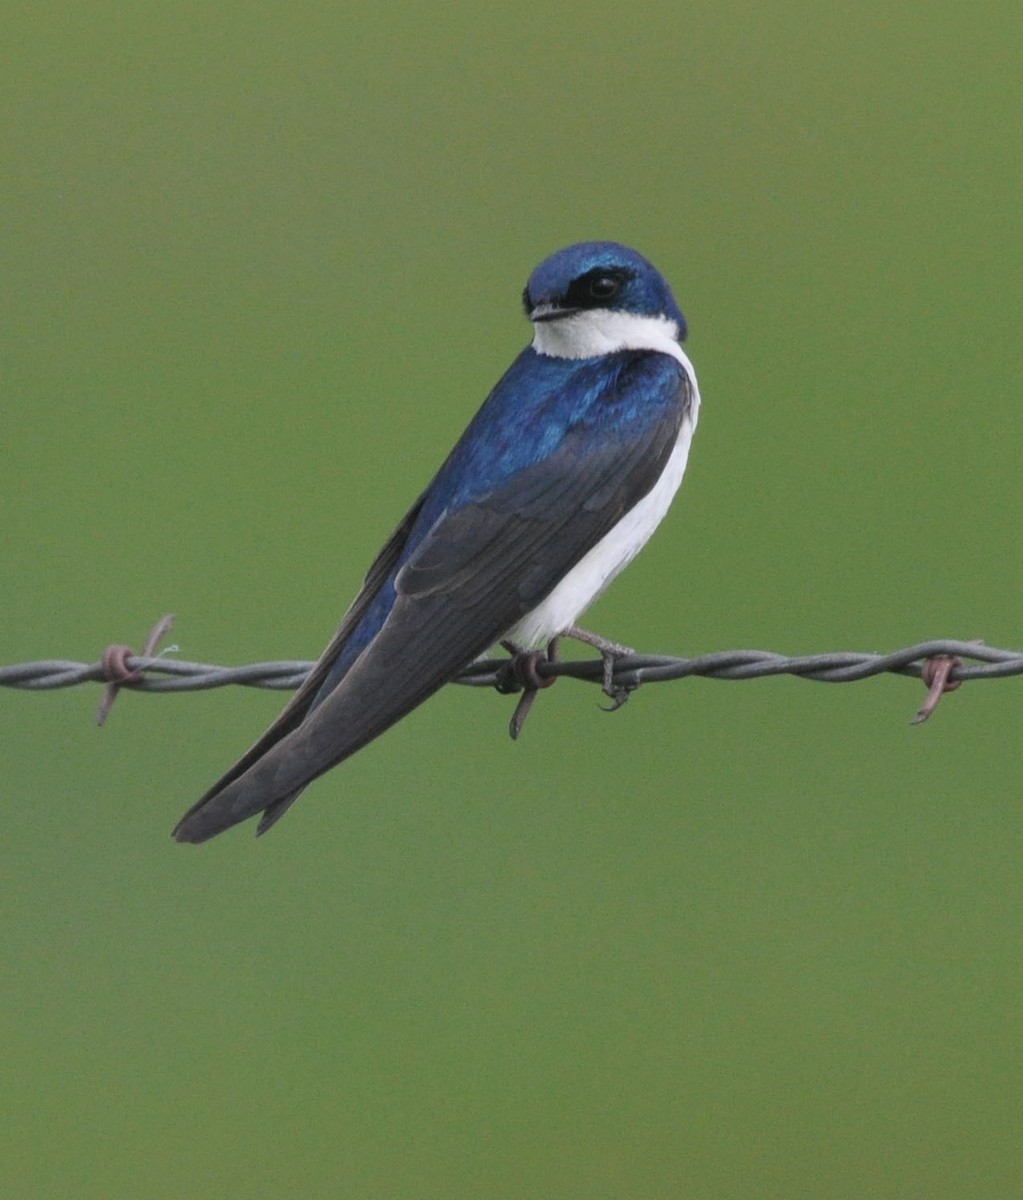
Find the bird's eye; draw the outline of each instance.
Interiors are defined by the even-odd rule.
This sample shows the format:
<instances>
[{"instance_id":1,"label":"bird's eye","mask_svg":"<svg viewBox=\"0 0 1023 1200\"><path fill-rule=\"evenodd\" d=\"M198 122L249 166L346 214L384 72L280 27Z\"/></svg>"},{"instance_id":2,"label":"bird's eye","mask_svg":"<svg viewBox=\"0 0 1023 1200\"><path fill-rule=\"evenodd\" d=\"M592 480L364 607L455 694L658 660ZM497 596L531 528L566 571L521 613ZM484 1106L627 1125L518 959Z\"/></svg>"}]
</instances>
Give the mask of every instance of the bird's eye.
<instances>
[{"instance_id":1,"label":"bird's eye","mask_svg":"<svg viewBox=\"0 0 1023 1200\"><path fill-rule=\"evenodd\" d=\"M589 295L595 300L606 301L612 298L619 292L623 282L611 275L599 275L590 280L588 288Z\"/></svg>"}]
</instances>

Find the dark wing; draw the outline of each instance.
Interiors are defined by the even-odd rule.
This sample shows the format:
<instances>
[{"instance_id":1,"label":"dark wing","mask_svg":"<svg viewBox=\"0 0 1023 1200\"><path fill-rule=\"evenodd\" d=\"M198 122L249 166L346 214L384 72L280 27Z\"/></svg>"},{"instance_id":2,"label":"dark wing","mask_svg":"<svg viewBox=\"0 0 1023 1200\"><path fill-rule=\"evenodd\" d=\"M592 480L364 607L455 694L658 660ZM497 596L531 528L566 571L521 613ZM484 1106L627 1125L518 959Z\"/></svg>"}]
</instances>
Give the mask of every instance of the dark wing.
<instances>
[{"instance_id":1,"label":"dark wing","mask_svg":"<svg viewBox=\"0 0 1023 1200\"><path fill-rule=\"evenodd\" d=\"M494 642L553 589L562 577L654 486L674 448L683 415L688 409L688 382L684 377L676 382L670 403L652 406L623 424L580 426L566 435L556 451L476 501L441 516L395 577L396 600L380 631L330 695L310 711L286 722L269 743L265 738L187 814L176 830L178 840L199 842L265 809L264 830L308 783L368 743L431 695Z\"/></svg>"},{"instance_id":2,"label":"dark wing","mask_svg":"<svg viewBox=\"0 0 1023 1200\"><path fill-rule=\"evenodd\" d=\"M180 841L194 840L187 833L197 824L191 819L208 805L211 800L261 758L277 743L301 724L330 670L382 585L393 571L424 501L422 495L409 511L372 563L360 591L345 614L334 636L303 683L272 724L238 761L206 791L185 814L174 830L173 836ZM295 796L283 800L274 820L281 816Z\"/></svg>"}]
</instances>

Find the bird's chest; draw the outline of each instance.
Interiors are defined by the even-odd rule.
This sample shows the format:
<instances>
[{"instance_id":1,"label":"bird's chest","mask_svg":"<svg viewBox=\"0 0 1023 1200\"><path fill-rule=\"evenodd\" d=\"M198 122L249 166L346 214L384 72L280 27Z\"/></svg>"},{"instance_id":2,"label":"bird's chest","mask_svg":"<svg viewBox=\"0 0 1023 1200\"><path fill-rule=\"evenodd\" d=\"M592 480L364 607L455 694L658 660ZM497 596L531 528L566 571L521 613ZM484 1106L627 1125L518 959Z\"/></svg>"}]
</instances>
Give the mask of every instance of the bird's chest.
<instances>
[{"instance_id":1,"label":"bird's chest","mask_svg":"<svg viewBox=\"0 0 1023 1200\"><path fill-rule=\"evenodd\" d=\"M573 624L642 549L666 514L683 478L695 426L695 419L688 417L681 424L675 447L654 487L568 571L543 601L518 621L505 637L527 648L541 648L553 637Z\"/></svg>"}]
</instances>

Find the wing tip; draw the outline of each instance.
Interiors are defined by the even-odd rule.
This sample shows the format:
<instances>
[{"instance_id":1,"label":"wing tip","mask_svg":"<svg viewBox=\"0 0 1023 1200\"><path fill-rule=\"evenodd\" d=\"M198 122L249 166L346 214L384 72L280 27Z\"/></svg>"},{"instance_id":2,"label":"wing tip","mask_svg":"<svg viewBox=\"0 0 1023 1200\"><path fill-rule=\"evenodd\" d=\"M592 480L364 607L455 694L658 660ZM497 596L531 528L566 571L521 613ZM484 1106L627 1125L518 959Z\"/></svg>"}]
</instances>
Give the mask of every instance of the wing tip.
<instances>
[{"instance_id":1,"label":"wing tip","mask_svg":"<svg viewBox=\"0 0 1023 1200\"><path fill-rule=\"evenodd\" d=\"M174 841L181 844L200 844L209 840L233 825L231 821L227 822L219 821L213 824L201 819L205 815L200 812L188 813L175 827L171 836Z\"/></svg>"},{"instance_id":2,"label":"wing tip","mask_svg":"<svg viewBox=\"0 0 1023 1200\"><path fill-rule=\"evenodd\" d=\"M242 812L234 811L223 803L223 792L204 798L185 814L175 827L171 836L175 842L185 844L200 844L261 813L255 836L261 837L273 827L285 814L304 789L300 789L269 803L263 809L252 809Z\"/></svg>"}]
</instances>

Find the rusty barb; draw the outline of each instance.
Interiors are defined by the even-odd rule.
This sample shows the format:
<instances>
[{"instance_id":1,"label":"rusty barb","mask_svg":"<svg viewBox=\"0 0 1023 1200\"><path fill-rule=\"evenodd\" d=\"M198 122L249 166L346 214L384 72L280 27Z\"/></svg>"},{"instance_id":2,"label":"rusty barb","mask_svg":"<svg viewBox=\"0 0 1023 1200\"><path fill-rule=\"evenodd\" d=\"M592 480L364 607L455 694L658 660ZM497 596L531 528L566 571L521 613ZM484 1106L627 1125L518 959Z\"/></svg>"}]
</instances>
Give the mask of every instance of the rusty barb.
<instances>
[{"instance_id":1,"label":"rusty barb","mask_svg":"<svg viewBox=\"0 0 1023 1200\"><path fill-rule=\"evenodd\" d=\"M959 688L964 681L950 678L951 672L963 666L963 659L956 655L936 655L926 660L922 667L921 678L928 690L927 698L912 719L910 724L915 725L923 723L931 716L944 695Z\"/></svg>"},{"instance_id":2,"label":"rusty barb","mask_svg":"<svg viewBox=\"0 0 1023 1200\"><path fill-rule=\"evenodd\" d=\"M128 645L112 644L107 647L101 658L103 677L107 685L96 712L96 722L100 727L104 724L122 687L138 686L144 679L143 671L128 668L128 660L139 657L146 658L153 657L160 643L173 627L174 614L165 614L152 628L147 636L140 656Z\"/></svg>"}]
</instances>

